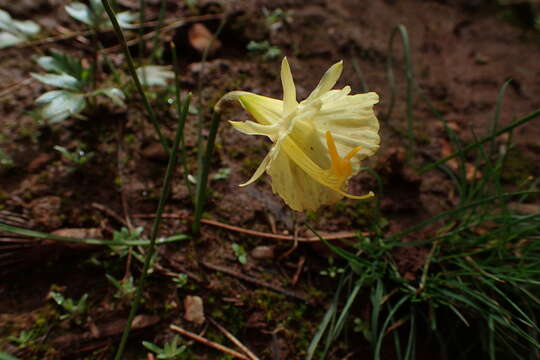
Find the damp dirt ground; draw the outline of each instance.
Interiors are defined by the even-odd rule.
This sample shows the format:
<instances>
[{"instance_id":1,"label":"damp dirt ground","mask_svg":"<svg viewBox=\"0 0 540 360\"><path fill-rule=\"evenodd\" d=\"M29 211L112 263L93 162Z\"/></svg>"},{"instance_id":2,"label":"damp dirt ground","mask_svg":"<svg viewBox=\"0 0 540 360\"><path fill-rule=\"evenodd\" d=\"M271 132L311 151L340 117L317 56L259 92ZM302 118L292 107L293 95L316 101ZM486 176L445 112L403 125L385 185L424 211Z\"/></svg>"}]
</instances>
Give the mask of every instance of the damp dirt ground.
<instances>
[{"instance_id":1,"label":"damp dirt ground","mask_svg":"<svg viewBox=\"0 0 540 360\"><path fill-rule=\"evenodd\" d=\"M397 35L391 55L388 41L396 25L403 24L408 30L413 74L420 90L427 96L465 144L490 133L499 90L511 78L501 106L500 127L540 107L540 37L537 31L505 20L491 1L334 1L256 0L252 1L199 1L191 8L181 2L168 2L166 20L186 18L186 22L162 34L161 42L176 41L180 63L182 92L194 92L193 110L188 117L185 133L189 171L196 171L196 111L209 121L207 108L227 91L241 89L281 99L279 75L280 55L273 58L245 49L251 41L267 41L289 58L299 99L307 97L329 65L343 59L345 70L337 86L350 85L355 93L365 88L381 95L375 110L380 120L381 148L365 165L377 171L385 188L380 200L387 233L396 232L456 205L456 195L449 179L430 171L420 177L415 169L452 152L442 124L418 95L414 97L413 132L416 139L412 160L408 161L406 89L402 44ZM336 287L336 279L328 275L329 268L342 262L329 263L332 252L318 242L294 244L294 237L312 237L305 223L327 235L369 232L376 208L375 202L346 200L311 213L294 213L272 192L268 176L247 187L237 187L253 173L269 148L267 140L238 134L225 120L247 121L248 116L238 105L225 106L211 166L208 199L200 236L160 247L144 295L126 359L147 358L141 340L162 344L173 336L168 326L173 323L220 343L229 343L208 321L202 325L185 319L185 297L198 295L203 301L205 315L220 323L264 359L302 359ZM29 75L40 71L34 59L53 48L91 61L93 52L89 38L82 35L61 40L0 50L0 149L12 159L11 165L0 165L0 220L38 231L76 237L110 239L122 228L142 228L148 237L156 209L167 161L137 95L132 91L125 109L100 100L84 119L71 118L59 124L45 125L36 119L34 99L48 89ZM107 359L113 354L129 310L129 295L121 295L108 278L127 279L138 276L142 264L127 249L73 244L0 234L0 348L24 359ZM504 170L505 186L511 187L540 174L540 127L537 120L515 129L508 168ZM64 11L65 0L0 1L0 6L17 18L29 18L40 23L51 37L70 30L84 31ZM181 167L177 168L159 236L190 234L193 208ZM228 18L215 48L204 65L188 30L197 22L214 32L223 16ZM169 101L175 96L170 88L154 90L153 102L165 137L173 139L176 123ZM427 249L403 247L393 254L400 272L412 278L423 265ZM76 319L61 319L62 311L49 297L52 290L76 300L88 293L88 312ZM339 342L329 359L356 358L369 353L369 344L357 334L360 340ZM98 35L112 61L120 68L126 65L111 31ZM61 156L54 145L91 152L93 158L79 167ZM225 354L193 341L187 359L225 359ZM352 194L376 189L376 181L364 172L349 181ZM24 331L37 332L27 348L7 339ZM394 56L395 88L388 86L387 57ZM157 17L159 1L148 1L147 18ZM267 14L279 8L286 13L271 26ZM243 265L232 247L239 244L247 254ZM171 64L170 48L165 45L160 62ZM124 0L117 3L137 11L139 2ZM186 273L188 282L180 287L172 279ZM391 94L395 93L395 104L388 118ZM342 239L340 246L349 247L352 240ZM429 358L430 348L421 351Z\"/></svg>"}]
</instances>

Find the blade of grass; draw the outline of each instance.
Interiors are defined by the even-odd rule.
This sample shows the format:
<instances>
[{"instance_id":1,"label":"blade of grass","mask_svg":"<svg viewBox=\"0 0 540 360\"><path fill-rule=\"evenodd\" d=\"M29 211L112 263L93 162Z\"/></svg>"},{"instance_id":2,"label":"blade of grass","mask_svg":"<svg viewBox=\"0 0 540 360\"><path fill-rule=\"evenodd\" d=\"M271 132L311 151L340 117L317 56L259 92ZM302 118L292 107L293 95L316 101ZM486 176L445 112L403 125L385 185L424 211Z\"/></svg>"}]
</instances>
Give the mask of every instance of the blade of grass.
<instances>
[{"instance_id":1,"label":"blade of grass","mask_svg":"<svg viewBox=\"0 0 540 360\"><path fill-rule=\"evenodd\" d=\"M88 238L84 239L61 236L45 233L0 223L0 230L14 234L30 237L41 239L52 240L64 242L78 243L90 245L108 245L139 246L143 246L150 245L150 241L146 240L133 240L119 241L100 239L90 239ZM188 235L179 234L168 238L157 240L158 245L190 239Z\"/></svg>"},{"instance_id":2,"label":"blade of grass","mask_svg":"<svg viewBox=\"0 0 540 360\"><path fill-rule=\"evenodd\" d=\"M501 129L490 135L485 137L474 143L468 145L462 148L461 150L434 162L428 165L419 171L420 175L447 161L463 154L472 149L474 149L495 138L518 127L535 118L540 116L540 108L531 113L513 122L509 125Z\"/></svg>"},{"instance_id":3,"label":"blade of grass","mask_svg":"<svg viewBox=\"0 0 540 360\"><path fill-rule=\"evenodd\" d=\"M322 320L317 329L317 331L314 336L308 347L306 356L305 360L311 360L313 357L320 341L330 323L331 320L335 315L337 311L337 305L339 298L337 295L339 292L336 291L336 296L335 295L334 300L331 304Z\"/></svg>"},{"instance_id":4,"label":"blade of grass","mask_svg":"<svg viewBox=\"0 0 540 360\"><path fill-rule=\"evenodd\" d=\"M182 135L180 141L180 162L183 169L183 174L190 199L194 202L194 197L192 189L191 182L188 180L189 170L187 162L187 153L185 145L185 138L184 134L185 122L187 118L187 113L191 100L191 93L189 93L184 105L184 109L182 109L180 93L179 68L179 65L177 57L177 51L175 43L171 41L171 52L172 52L175 86L175 96L177 116L184 119L179 125Z\"/></svg>"},{"instance_id":5,"label":"blade of grass","mask_svg":"<svg viewBox=\"0 0 540 360\"><path fill-rule=\"evenodd\" d=\"M475 208L482 205L492 203L496 200L527 194L535 194L540 193L540 191L520 191L522 192L509 193L505 193L485 198L443 213L423 221L405 230L389 236L385 240L386 244L397 240L411 233L421 229L428 225L448 217L456 215L466 210ZM402 242L392 243L393 246L413 246L426 244L425 240L424 242L414 242L400 243ZM432 239L427 242L430 242L435 239Z\"/></svg>"},{"instance_id":6,"label":"blade of grass","mask_svg":"<svg viewBox=\"0 0 540 360\"><path fill-rule=\"evenodd\" d=\"M170 155L170 151L166 140L162 134L154 112L146 95L139 79L136 73L134 62L121 29L119 25L114 12L110 5L108 0L101 0L104 7L111 21L115 32L122 47L127 63L129 71L136 88L140 95L149 118L157 134L161 144L166 153Z\"/></svg>"},{"instance_id":7,"label":"blade of grass","mask_svg":"<svg viewBox=\"0 0 540 360\"><path fill-rule=\"evenodd\" d=\"M199 164L196 188L195 210L194 221L192 227L193 234L198 234L200 230L201 219L207 195L207 184L212 155L214 147L220 120L220 112L214 111L212 115L212 119L206 149L204 153L204 156Z\"/></svg>"},{"instance_id":8,"label":"blade of grass","mask_svg":"<svg viewBox=\"0 0 540 360\"><path fill-rule=\"evenodd\" d=\"M393 68L393 46L395 37L398 32L400 34L403 46L403 55L405 62L404 67L406 78L406 93L407 111L406 115L407 123L407 135L408 139L407 160L410 161L412 156L414 144L413 123L413 101L414 91L413 80L414 80L412 64L411 52L408 34L406 27L401 24L394 28L391 34L388 47L387 68L387 74L391 92L390 101L387 112L383 117L383 119L388 120L392 113L395 103L395 80Z\"/></svg>"},{"instance_id":9,"label":"blade of grass","mask_svg":"<svg viewBox=\"0 0 540 360\"><path fill-rule=\"evenodd\" d=\"M188 111L184 111L179 119L173 146L170 154L163 184L154 222L152 228L150 238L150 242L144 262L143 269L137 284L137 291L132 303L130 311L115 358L115 360L121 360L124 350L131 328L132 322L138 310L142 296L142 292L146 281L151 260L154 254L157 235L159 228L165 204L170 192L170 186L177 160L179 145L182 134L180 124L184 121Z\"/></svg>"},{"instance_id":10,"label":"blade of grass","mask_svg":"<svg viewBox=\"0 0 540 360\"><path fill-rule=\"evenodd\" d=\"M387 329L390 322L393 316L405 302L409 299L410 295L404 295L395 305L391 306L389 303L389 312L383 324L380 329L380 332L376 335L376 342L374 350L374 360L380 360L380 355L382 343Z\"/></svg>"},{"instance_id":11,"label":"blade of grass","mask_svg":"<svg viewBox=\"0 0 540 360\"><path fill-rule=\"evenodd\" d=\"M338 338L342 331L349 314L350 309L352 305L364 283L364 278L362 277L356 281L353 290L349 294L347 298L347 302L343 308L334 328L332 331L332 336L333 340Z\"/></svg>"},{"instance_id":12,"label":"blade of grass","mask_svg":"<svg viewBox=\"0 0 540 360\"><path fill-rule=\"evenodd\" d=\"M142 59L144 54L144 26L140 26L138 30L139 30L138 53L140 59ZM146 0L139 0L139 21L141 25L145 23Z\"/></svg>"},{"instance_id":13,"label":"blade of grass","mask_svg":"<svg viewBox=\"0 0 540 360\"><path fill-rule=\"evenodd\" d=\"M512 79L509 79L503 84L499 91L496 102L494 116L493 114L492 129L491 134L492 132L492 134L496 132L500 122L500 118L502 105L504 98L506 89L508 86L512 81ZM495 142L493 142L490 150L491 156L493 156L495 151Z\"/></svg>"},{"instance_id":14,"label":"blade of grass","mask_svg":"<svg viewBox=\"0 0 540 360\"><path fill-rule=\"evenodd\" d=\"M197 128L197 147L198 151L197 156L197 180L195 198L195 212L194 221L192 225L192 232L197 235L200 230L200 223L206 199L207 183L211 157L213 151L215 139L219 125L220 117L219 113L213 110L209 134L205 152L203 149L203 126L204 115L202 109L202 78L207 57L210 49L226 24L227 18L224 16L221 20L219 25L211 40L204 50L201 61L202 66L198 76L197 89L197 105L198 109Z\"/></svg>"},{"instance_id":15,"label":"blade of grass","mask_svg":"<svg viewBox=\"0 0 540 360\"><path fill-rule=\"evenodd\" d=\"M365 80L365 78L362 72L357 59L356 54L353 47L352 52L352 62L354 71L360 82L362 92L368 92L369 88Z\"/></svg>"}]
</instances>

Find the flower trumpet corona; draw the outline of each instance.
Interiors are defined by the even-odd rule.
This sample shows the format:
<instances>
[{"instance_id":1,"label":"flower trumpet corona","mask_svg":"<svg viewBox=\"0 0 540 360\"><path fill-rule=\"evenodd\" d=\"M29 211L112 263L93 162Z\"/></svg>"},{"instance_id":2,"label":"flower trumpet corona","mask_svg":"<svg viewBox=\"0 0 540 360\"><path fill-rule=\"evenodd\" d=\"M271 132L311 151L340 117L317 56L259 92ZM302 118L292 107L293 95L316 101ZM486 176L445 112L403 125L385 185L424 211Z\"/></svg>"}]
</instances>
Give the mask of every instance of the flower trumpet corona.
<instances>
[{"instance_id":1,"label":"flower trumpet corona","mask_svg":"<svg viewBox=\"0 0 540 360\"><path fill-rule=\"evenodd\" d=\"M346 192L347 180L358 172L361 160L374 154L379 147L380 139L378 134L379 124L372 107L378 102L378 95L373 92L363 94L349 95L351 88L347 86L340 90L332 90L343 70L342 60L328 69L317 86L305 100L297 103L295 86L287 59L283 58L281 69L281 78L283 89L283 101L243 91L233 91L226 94L215 104L218 112L222 101L237 100L242 106L256 121L230 121L231 125L240 132L250 135L266 135L274 144L251 178L239 186L245 186L255 182L265 171L272 177L272 190L279 195L295 211L315 210L321 205L335 203L343 197L362 199L372 197L372 192L361 196L353 195Z\"/></svg>"}]
</instances>

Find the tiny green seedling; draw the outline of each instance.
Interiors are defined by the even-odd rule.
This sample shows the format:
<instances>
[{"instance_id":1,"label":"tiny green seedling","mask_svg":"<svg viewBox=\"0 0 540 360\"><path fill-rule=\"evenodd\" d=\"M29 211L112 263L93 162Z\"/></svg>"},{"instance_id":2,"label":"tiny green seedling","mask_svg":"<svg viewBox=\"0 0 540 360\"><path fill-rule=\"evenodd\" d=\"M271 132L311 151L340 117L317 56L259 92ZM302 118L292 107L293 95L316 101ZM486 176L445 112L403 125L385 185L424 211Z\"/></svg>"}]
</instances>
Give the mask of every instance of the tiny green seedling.
<instances>
[{"instance_id":1,"label":"tiny green seedling","mask_svg":"<svg viewBox=\"0 0 540 360\"><path fill-rule=\"evenodd\" d=\"M40 32L41 28L38 24L30 20L22 21L14 20L8 12L0 9L0 33L0 49L8 47L25 42L36 36Z\"/></svg>"},{"instance_id":2,"label":"tiny green seedling","mask_svg":"<svg viewBox=\"0 0 540 360\"><path fill-rule=\"evenodd\" d=\"M188 275L183 273L179 274L178 275L178 276L173 278L173 282L175 282L177 288L179 289L184 287L188 282Z\"/></svg>"},{"instance_id":3,"label":"tiny green seedling","mask_svg":"<svg viewBox=\"0 0 540 360\"><path fill-rule=\"evenodd\" d=\"M127 242L137 240L141 240L143 231L144 231L143 227L137 227L131 230L123 226L120 231L113 231L113 241L118 242ZM123 257L127 255L130 250L130 246L116 245L111 245L110 247L117 256Z\"/></svg>"},{"instance_id":4,"label":"tiny green seedling","mask_svg":"<svg viewBox=\"0 0 540 360\"><path fill-rule=\"evenodd\" d=\"M224 180L228 178L231 172L231 169L229 168L220 168L214 175L212 178L212 180Z\"/></svg>"},{"instance_id":5,"label":"tiny green seedling","mask_svg":"<svg viewBox=\"0 0 540 360\"><path fill-rule=\"evenodd\" d=\"M14 163L11 157L1 149L0 150L0 167L5 167L7 168L12 167Z\"/></svg>"},{"instance_id":6,"label":"tiny green seedling","mask_svg":"<svg viewBox=\"0 0 540 360\"><path fill-rule=\"evenodd\" d=\"M175 335L170 343L166 343L162 349L160 347L150 342L144 341L142 343L145 348L153 352L157 355L157 359L180 359L185 358L185 350L188 348L184 345L178 346L179 337Z\"/></svg>"},{"instance_id":7,"label":"tiny green seedling","mask_svg":"<svg viewBox=\"0 0 540 360\"><path fill-rule=\"evenodd\" d=\"M134 281L132 275L125 279L119 280L108 274L106 274L107 279L116 287L117 291L114 295L115 298L120 299L131 299L135 294L136 290L136 286L134 285Z\"/></svg>"},{"instance_id":8,"label":"tiny green seedling","mask_svg":"<svg viewBox=\"0 0 540 360\"><path fill-rule=\"evenodd\" d=\"M42 117L50 124L58 123L66 119L71 116L76 116L83 117L79 114L86 108L88 98L100 95L107 96L114 103L120 106L124 106L125 95L120 89L113 87L107 87L89 91L93 74L92 68L84 68L80 60L68 55L52 50L50 56L44 56L37 59L37 64L49 73L42 74L31 73L32 77L47 85L62 89L49 91L36 98L36 103L43 105L41 112Z\"/></svg>"},{"instance_id":9,"label":"tiny green seedling","mask_svg":"<svg viewBox=\"0 0 540 360\"><path fill-rule=\"evenodd\" d=\"M79 166L86 164L95 154L91 152L86 152L83 147L78 147L72 152L61 146L57 145L53 148L62 154L62 156L71 162Z\"/></svg>"},{"instance_id":10,"label":"tiny green seedling","mask_svg":"<svg viewBox=\"0 0 540 360\"><path fill-rule=\"evenodd\" d=\"M247 253L245 249L240 245L236 243L232 243L232 248L238 261L242 264L246 264L247 262Z\"/></svg>"},{"instance_id":11,"label":"tiny green seedling","mask_svg":"<svg viewBox=\"0 0 540 360\"><path fill-rule=\"evenodd\" d=\"M345 273L345 269L334 265L334 258L329 256L328 260L329 266L326 270L322 270L320 273L321 275L331 277L329 278L334 278L339 274Z\"/></svg>"},{"instance_id":12,"label":"tiny green seedling","mask_svg":"<svg viewBox=\"0 0 540 360\"><path fill-rule=\"evenodd\" d=\"M37 331L33 330L22 330L18 336L8 336L8 340L12 342L17 344L19 348L25 348L33 344L37 338L39 336L38 335Z\"/></svg>"},{"instance_id":13,"label":"tiny green seedling","mask_svg":"<svg viewBox=\"0 0 540 360\"><path fill-rule=\"evenodd\" d=\"M258 42L254 41L250 41L247 46L248 51L261 53L264 60L271 60L277 58L281 56L281 50L277 47L272 45L266 40Z\"/></svg>"},{"instance_id":14,"label":"tiny green seedling","mask_svg":"<svg viewBox=\"0 0 540 360\"><path fill-rule=\"evenodd\" d=\"M60 320L73 319L77 324L81 324L81 318L88 310L88 294L85 294L77 301L70 298L65 298L60 292L50 291L49 296L61 307L67 312L60 316Z\"/></svg>"},{"instance_id":15,"label":"tiny green seedling","mask_svg":"<svg viewBox=\"0 0 540 360\"><path fill-rule=\"evenodd\" d=\"M262 10L265 20L267 27L272 31L278 30L280 28L286 23L292 23L292 11L288 10L284 10L280 8L277 8L271 11L264 7Z\"/></svg>"},{"instance_id":16,"label":"tiny green seedling","mask_svg":"<svg viewBox=\"0 0 540 360\"><path fill-rule=\"evenodd\" d=\"M73 18L83 23L92 29L99 30L109 27L109 28L113 26L107 15L101 1L99 0L89 0L89 6L80 2L74 2L65 6L66 12ZM116 14L116 17L121 28L128 29L132 29L138 27L132 23L137 19L138 15L135 13L127 11Z\"/></svg>"}]
</instances>

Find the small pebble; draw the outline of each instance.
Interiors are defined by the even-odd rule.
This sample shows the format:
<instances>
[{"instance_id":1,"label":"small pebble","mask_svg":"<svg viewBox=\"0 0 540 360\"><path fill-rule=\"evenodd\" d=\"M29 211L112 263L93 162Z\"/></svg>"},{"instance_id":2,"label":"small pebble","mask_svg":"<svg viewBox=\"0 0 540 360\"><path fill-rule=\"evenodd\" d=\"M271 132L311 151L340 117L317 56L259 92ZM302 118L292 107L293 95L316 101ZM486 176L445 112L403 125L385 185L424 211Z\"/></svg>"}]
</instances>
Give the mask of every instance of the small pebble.
<instances>
[{"instance_id":1,"label":"small pebble","mask_svg":"<svg viewBox=\"0 0 540 360\"><path fill-rule=\"evenodd\" d=\"M256 259L273 259L274 257L274 247L272 246L256 246L251 252L251 256Z\"/></svg>"},{"instance_id":2,"label":"small pebble","mask_svg":"<svg viewBox=\"0 0 540 360\"><path fill-rule=\"evenodd\" d=\"M184 304L185 310L184 319L190 322L193 322L199 325L203 324L205 321L204 308L202 299L198 296L186 296L184 300Z\"/></svg>"}]
</instances>

